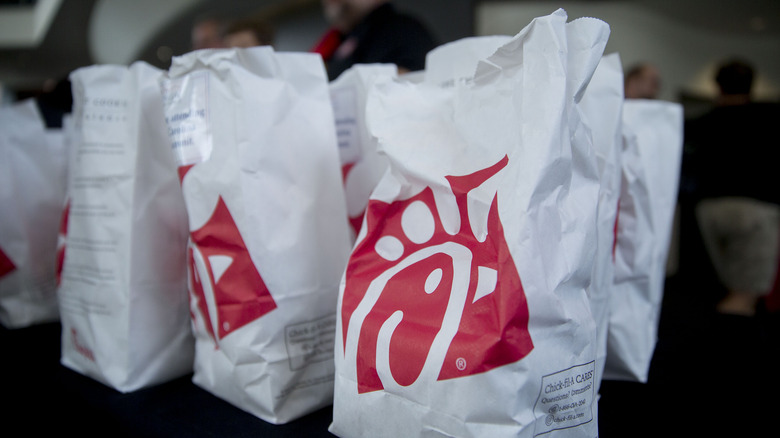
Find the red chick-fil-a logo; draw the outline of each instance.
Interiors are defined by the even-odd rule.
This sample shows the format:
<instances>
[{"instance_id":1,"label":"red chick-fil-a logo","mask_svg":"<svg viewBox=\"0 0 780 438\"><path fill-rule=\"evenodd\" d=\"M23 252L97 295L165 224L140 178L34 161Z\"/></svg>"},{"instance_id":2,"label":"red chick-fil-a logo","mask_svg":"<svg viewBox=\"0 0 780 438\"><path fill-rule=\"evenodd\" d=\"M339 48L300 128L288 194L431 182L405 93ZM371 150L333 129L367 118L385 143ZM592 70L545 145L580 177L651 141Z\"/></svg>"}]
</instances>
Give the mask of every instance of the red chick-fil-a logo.
<instances>
[{"instance_id":1,"label":"red chick-fil-a logo","mask_svg":"<svg viewBox=\"0 0 780 438\"><path fill-rule=\"evenodd\" d=\"M359 393L394 389L481 373L523 359L534 347L528 331L528 307L518 272L508 248L498 213L498 199L495 191L489 194L490 201L471 201L469 194L501 171L509 161L505 157L494 165L468 175L446 177L452 194L435 194L430 186L409 199L388 203L372 199L366 210L366 235L355 247L348 266L341 310L345 361L355 369ZM454 198L460 226L449 233L444 225L445 214L436 203L448 202L447 197ZM478 217L487 217L486 232L479 232Z\"/></svg>"},{"instance_id":2,"label":"red chick-fil-a logo","mask_svg":"<svg viewBox=\"0 0 780 438\"><path fill-rule=\"evenodd\" d=\"M94 353L90 348L82 344L79 340L78 334L76 328L71 328L71 336L72 344L76 352L80 354L84 357L92 362L96 361Z\"/></svg>"},{"instance_id":3,"label":"red chick-fil-a logo","mask_svg":"<svg viewBox=\"0 0 780 438\"><path fill-rule=\"evenodd\" d=\"M276 308L276 303L252 260L244 241L232 215L223 198L219 196L212 215L201 228L191 231L188 252L188 267L190 291L199 315L202 319L205 330L214 341L217 348L220 340L233 331L260 318ZM183 186L185 177L196 165L187 165L178 167L179 179ZM197 314L191 313L192 319L197 319Z\"/></svg>"},{"instance_id":4,"label":"red chick-fil-a logo","mask_svg":"<svg viewBox=\"0 0 780 438\"><path fill-rule=\"evenodd\" d=\"M16 267L12 260L3 251L0 247L0 278L14 271Z\"/></svg>"},{"instance_id":5,"label":"red chick-fil-a logo","mask_svg":"<svg viewBox=\"0 0 780 438\"><path fill-rule=\"evenodd\" d=\"M251 258L241 235L229 210L221 196L210 219L200 228L190 233L190 242L188 253L190 287L198 312L203 319L205 328L217 346L220 339L237 329L259 318L276 308L276 304Z\"/></svg>"}]
</instances>

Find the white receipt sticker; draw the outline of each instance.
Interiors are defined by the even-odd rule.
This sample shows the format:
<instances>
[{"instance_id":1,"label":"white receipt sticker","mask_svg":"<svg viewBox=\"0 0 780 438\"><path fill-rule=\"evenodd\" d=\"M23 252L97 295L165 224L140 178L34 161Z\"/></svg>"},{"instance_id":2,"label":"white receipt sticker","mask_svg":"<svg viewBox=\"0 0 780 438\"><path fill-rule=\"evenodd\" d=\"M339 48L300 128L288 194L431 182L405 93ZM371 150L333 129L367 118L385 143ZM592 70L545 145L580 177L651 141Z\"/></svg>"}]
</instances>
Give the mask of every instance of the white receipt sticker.
<instances>
[{"instance_id":1,"label":"white receipt sticker","mask_svg":"<svg viewBox=\"0 0 780 438\"><path fill-rule=\"evenodd\" d=\"M183 166L199 163L208 160L212 151L212 138L209 120L208 95L208 72L199 72L163 82L163 95L165 106L165 117L172 149L178 165Z\"/></svg>"},{"instance_id":2,"label":"white receipt sticker","mask_svg":"<svg viewBox=\"0 0 780 438\"><path fill-rule=\"evenodd\" d=\"M331 90L331 97L335 118L338 146L339 153L342 165L355 163L360 160L361 153L359 141L360 137L359 126L357 118L357 107L355 93L353 89L339 89L337 90Z\"/></svg>"}]
</instances>

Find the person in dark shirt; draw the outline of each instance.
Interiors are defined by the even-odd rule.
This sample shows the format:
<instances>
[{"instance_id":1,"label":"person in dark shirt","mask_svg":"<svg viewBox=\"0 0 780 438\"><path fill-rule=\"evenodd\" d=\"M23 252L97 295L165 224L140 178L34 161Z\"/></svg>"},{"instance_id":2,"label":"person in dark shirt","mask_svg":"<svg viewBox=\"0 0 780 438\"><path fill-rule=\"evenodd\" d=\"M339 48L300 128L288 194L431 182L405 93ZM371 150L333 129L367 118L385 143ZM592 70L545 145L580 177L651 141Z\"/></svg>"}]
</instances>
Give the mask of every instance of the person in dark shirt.
<instances>
[{"instance_id":1,"label":"person in dark shirt","mask_svg":"<svg viewBox=\"0 0 780 438\"><path fill-rule=\"evenodd\" d=\"M755 102L751 100L751 91L754 73L752 67L743 61L732 61L724 64L719 70L716 79L721 90L713 109L699 118L688 121L685 127L686 146L690 151L693 165L694 191L698 197L737 196L747 196L768 202L780 203L780 193L777 189L775 155L774 147L778 146L778 137L774 130L780 115L780 104L768 102Z\"/></svg>"},{"instance_id":2,"label":"person in dark shirt","mask_svg":"<svg viewBox=\"0 0 780 438\"><path fill-rule=\"evenodd\" d=\"M421 21L409 15L398 12L388 0L322 0L324 15L332 27L313 50L323 55L330 81L355 64L382 63L391 63L396 65L400 73L422 70L425 66L425 58L427 53L436 46L433 36Z\"/></svg>"},{"instance_id":3,"label":"person in dark shirt","mask_svg":"<svg viewBox=\"0 0 780 438\"><path fill-rule=\"evenodd\" d=\"M683 170L687 194L695 205L695 214L704 244L713 266L726 291L726 297L718 303L717 309L723 313L751 316L755 313L757 303L772 289L778 266L778 232L780 228L780 192L777 180L777 163L774 157L779 143L775 130L780 116L780 105L773 103L760 103L750 100L754 71L748 63L741 61L730 61L721 66L716 77L720 92L714 108L699 118L687 121L685 131L686 152Z\"/></svg>"},{"instance_id":4,"label":"person in dark shirt","mask_svg":"<svg viewBox=\"0 0 780 438\"><path fill-rule=\"evenodd\" d=\"M220 16L216 15L204 15L196 18L192 26L191 33L191 49L194 50L216 48L224 48L225 46L223 39L226 20Z\"/></svg>"}]
</instances>

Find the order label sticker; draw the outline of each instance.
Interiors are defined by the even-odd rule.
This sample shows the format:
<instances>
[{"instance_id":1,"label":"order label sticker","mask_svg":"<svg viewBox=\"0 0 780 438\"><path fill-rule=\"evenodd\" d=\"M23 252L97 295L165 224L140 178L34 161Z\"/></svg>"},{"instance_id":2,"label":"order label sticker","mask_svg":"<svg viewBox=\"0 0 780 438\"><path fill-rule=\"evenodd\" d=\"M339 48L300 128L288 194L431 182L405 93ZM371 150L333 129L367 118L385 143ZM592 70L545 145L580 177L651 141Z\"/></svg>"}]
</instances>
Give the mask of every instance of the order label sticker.
<instances>
[{"instance_id":1,"label":"order label sticker","mask_svg":"<svg viewBox=\"0 0 780 438\"><path fill-rule=\"evenodd\" d=\"M354 90L350 89L331 90L331 99L334 112L339 153L342 164L349 164L357 162L361 158L360 137L357 103Z\"/></svg>"},{"instance_id":2,"label":"order label sticker","mask_svg":"<svg viewBox=\"0 0 780 438\"><path fill-rule=\"evenodd\" d=\"M290 362L290 369L295 370L300 369L311 363L321 361L332 360L335 338L336 316L329 316L312 321L292 325L285 327L285 338L287 350Z\"/></svg>"},{"instance_id":3,"label":"order label sticker","mask_svg":"<svg viewBox=\"0 0 780 438\"><path fill-rule=\"evenodd\" d=\"M198 72L181 77L165 81L162 86L165 111L165 118L172 149L178 166L184 166L199 163L209 159L213 148L209 117L208 94L208 72Z\"/></svg>"},{"instance_id":4,"label":"order label sticker","mask_svg":"<svg viewBox=\"0 0 780 438\"><path fill-rule=\"evenodd\" d=\"M575 427L592 421L593 417L592 407L595 391L595 362L591 362L573 367L543 377L541 390L534 409L535 415L541 420L536 422L535 436L556 430Z\"/></svg>"}]
</instances>

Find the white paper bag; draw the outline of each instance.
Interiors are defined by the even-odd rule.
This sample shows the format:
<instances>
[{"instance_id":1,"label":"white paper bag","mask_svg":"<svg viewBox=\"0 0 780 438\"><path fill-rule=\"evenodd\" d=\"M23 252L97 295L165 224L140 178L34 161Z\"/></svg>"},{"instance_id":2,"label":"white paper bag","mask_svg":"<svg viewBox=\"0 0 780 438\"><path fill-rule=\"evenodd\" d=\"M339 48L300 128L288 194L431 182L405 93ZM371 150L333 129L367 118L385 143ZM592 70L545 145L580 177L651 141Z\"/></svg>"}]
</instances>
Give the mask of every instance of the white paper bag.
<instances>
[{"instance_id":1,"label":"white paper bag","mask_svg":"<svg viewBox=\"0 0 780 438\"><path fill-rule=\"evenodd\" d=\"M66 154L60 130L47 130L34 99L28 99L0 109L0 202L0 324L8 328L21 328L36 324L59 320L59 313L56 292L55 256L59 215L65 192Z\"/></svg>"},{"instance_id":2,"label":"white paper bag","mask_svg":"<svg viewBox=\"0 0 780 438\"><path fill-rule=\"evenodd\" d=\"M166 112L173 151L177 158L189 217L190 241L189 245L191 305L196 342L194 383L236 406L271 423L284 423L332 403L334 323L339 280L349 254L350 238L329 89L321 57L305 53L276 53L269 47L194 52L175 58L165 83Z\"/></svg>"},{"instance_id":3,"label":"white paper bag","mask_svg":"<svg viewBox=\"0 0 780 438\"><path fill-rule=\"evenodd\" d=\"M589 292L594 318L598 326L596 372L597 391L603 373L606 357L609 316L609 298L614 278L614 262L613 258L618 202L621 180L620 154L622 146L622 130L623 80L622 67L619 55L615 53L602 58L584 94L580 104L592 136L601 183L601 191L599 196L597 256L594 260L594 271ZM440 46L428 53L426 62L425 81L432 84L451 85L453 81L466 79L472 76L480 59L487 57L509 40L509 36L482 36L466 38Z\"/></svg>"},{"instance_id":4,"label":"white paper bag","mask_svg":"<svg viewBox=\"0 0 780 438\"><path fill-rule=\"evenodd\" d=\"M186 253L187 224L186 211L168 144L159 80L164 72L140 61L128 66L103 65L80 68L69 76L73 85L75 134L68 183L67 232L59 295L62 324L62 364L124 393L182 376L192 371L194 344L190 328L187 296Z\"/></svg>"},{"instance_id":5,"label":"white paper bag","mask_svg":"<svg viewBox=\"0 0 780 438\"><path fill-rule=\"evenodd\" d=\"M473 80L455 80L450 87L387 81L377 84L368 100L368 126L391 165L373 193L342 283L338 311L333 433L345 437L382 436L590 436L598 435L593 406L595 391L596 328L587 295L595 256L599 178L594 149L577 105L607 43L608 25L596 19L580 19L566 25L567 15L562 10L536 20L477 66Z\"/></svg>"},{"instance_id":6,"label":"white paper bag","mask_svg":"<svg viewBox=\"0 0 780 438\"><path fill-rule=\"evenodd\" d=\"M615 259L615 278L610 303L610 318L605 379L646 382L657 339L657 333L664 288L665 272L673 224L673 219L677 198L682 151L682 137L683 115L681 106L676 103L646 100L627 100L624 105L622 121L624 141L622 156L623 177L619 205Z\"/></svg>"},{"instance_id":7,"label":"white paper bag","mask_svg":"<svg viewBox=\"0 0 780 438\"><path fill-rule=\"evenodd\" d=\"M596 376L595 382L600 385L606 361L609 318L610 307L609 302L614 281L614 256L616 225L621 184L622 169L621 164L623 103L624 102L622 65L618 53L613 53L602 58L583 96L581 104L586 122L590 128L600 176L600 191L598 205L597 248L589 294L593 313L598 327L597 346Z\"/></svg>"},{"instance_id":8,"label":"white paper bag","mask_svg":"<svg viewBox=\"0 0 780 438\"><path fill-rule=\"evenodd\" d=\"M350 223L353 240L358 232L363 220L363 216L370 194L387 168L387 159L377 152L376 139L368 133L365 123L365 108L368 91L378 77L397 77L397 66L390 64L358 64L345 71L329 84L331 99L335 118L338 147L347 206L348 219Z\"/></svg>"},{"instance_id":9,"label":"white paper bag","mask_svg":"<svg viewBox=\"0 0 780 438\"><path fill-rule=\"evenodd\" d=\"M69 185L68 183L69 179L66 173L64 195L64 200L60 214L60 219L57 237L56 256L56 267L55 265L57 287L61 282L66 248L67 228L70 205L70 195L68 189ZM66 113L62 119L62 129L63 145L67 151L65 159L67 170L76 167L79 160L78 154L69 152L77 148L80 140L77 127L72 113Z\"/></svg>"}]
</instances>

